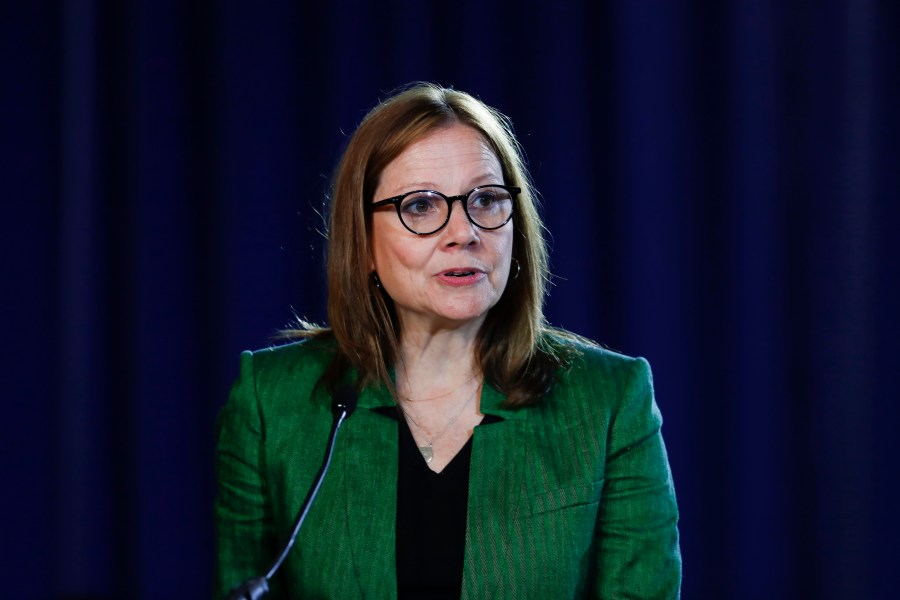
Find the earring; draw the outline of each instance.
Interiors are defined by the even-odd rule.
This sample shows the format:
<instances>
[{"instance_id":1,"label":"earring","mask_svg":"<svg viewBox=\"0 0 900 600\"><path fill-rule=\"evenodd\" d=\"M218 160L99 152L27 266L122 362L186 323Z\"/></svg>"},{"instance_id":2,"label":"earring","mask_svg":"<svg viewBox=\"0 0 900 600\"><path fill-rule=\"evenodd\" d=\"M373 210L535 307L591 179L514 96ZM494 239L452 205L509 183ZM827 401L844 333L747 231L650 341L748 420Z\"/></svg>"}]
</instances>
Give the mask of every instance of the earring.
<instances>
[{"instance_id":1,"label":"earring","mask_svg":"<svg viewBox=\"0 0 900 600\"><path fill-rule=\"evenodd\" d=\"M521 266L518 260L514 257L513 256L512 260L515 264L516 270L513 279L517 279L519 275L521 270Z\"/></svg>"},{"instance_id":2,"label":"earring","mask_svg":"<svg viewBox=\"0 0 900 600\"><path fill-rule=\"evenodd\" d=\"M382 285L379 278L377 274L377 272L373 271L370 274L370 278L374 284L378 289L382 289Z\"/></svg>"}]
</instances>

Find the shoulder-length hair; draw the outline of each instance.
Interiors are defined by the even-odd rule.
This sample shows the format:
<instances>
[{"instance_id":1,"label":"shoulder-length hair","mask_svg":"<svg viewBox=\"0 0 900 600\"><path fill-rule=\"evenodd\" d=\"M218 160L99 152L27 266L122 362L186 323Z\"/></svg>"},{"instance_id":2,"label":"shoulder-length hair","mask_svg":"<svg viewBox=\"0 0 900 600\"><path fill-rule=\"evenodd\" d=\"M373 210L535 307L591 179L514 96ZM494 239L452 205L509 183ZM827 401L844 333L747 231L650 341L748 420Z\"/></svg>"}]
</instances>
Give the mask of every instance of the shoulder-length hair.
<instances>
[{"instance_id":1,"label":"shoulder-length hair","mask_svg":"<svg viewBox=\"0 0 900 600\"><path fill-rule=\"evenodd\" d=\"M398 356L399 330L393 304L369 271L371 218L365 206L374 201L373 195L384 169L416 140L436 130L461 123L478 131L496 154L502 168L504 184L521 188L513 218L514 225L513 262L506 287L497 304L489 311L478 335L475 358L486 380L507 395L506 405L510 407L534 403L550 386L561 360L547 343L548 328L542 311L548 281L548 257L543 225L537 210L537 196L509 118L465 92L428 83L416 83L400 90L370 110L350 139L334 174L331 196L327 252L328 312L330 327L293 332L302 336L333 335L337 343L336 357L320 382L333 389L352 367L356 369L358 386L380 380L392 389L390 370Z\"/></svg>"}]
</instances>

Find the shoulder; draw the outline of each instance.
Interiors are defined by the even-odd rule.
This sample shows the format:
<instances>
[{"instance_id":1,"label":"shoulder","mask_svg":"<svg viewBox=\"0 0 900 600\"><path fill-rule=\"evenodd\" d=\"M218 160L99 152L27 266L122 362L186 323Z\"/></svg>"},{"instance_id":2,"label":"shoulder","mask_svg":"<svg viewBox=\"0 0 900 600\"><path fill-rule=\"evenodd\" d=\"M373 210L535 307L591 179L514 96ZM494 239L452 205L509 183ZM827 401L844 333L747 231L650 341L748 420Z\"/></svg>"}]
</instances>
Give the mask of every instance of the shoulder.
<instances>
[{"instance_id":1,"label":"shoulder","mask_svg":"<svg viewBox=\"0 0 900 600\"><path fill-rule=\"evenodd\" d=\"M614 412L636 395L643 396L652 395L652 376L648 362L643 357L633 357L604 347L590 340L564 330L551 330L545 335L544 344L547 351L559 357L560 365L553 390L545 400L551 402L560 402L590 405L594 409L606 409Z\"/></svg>"},{"instance_id":2,"label":"shoulder","mask_svg":"<svg viewBox=\"0 0 900 600\"><path fill-rule=\"evenodd\" d=\"M240 372L232 390L231 401L244 404L252 403L262 412L273 410L277 413L295 411L298 406L298 400L311 399L319 394L317 384L322 374L332 360L336 350L336 343L328 336L303 340L241 353Z\"/></svg>"},{"instance_id":3,"label":"shoulder","mask_svg":"<svg viewBox=\"0 0 900 600\"><path fill-rule=\"evenodd\" d=\"M302 375L315 373L317 378L334 357L337 346L333 338L331 336L311 338L279 345L275 345L252 351L246 351L242 353L242 361L249 361L252 365L254 372L260 374L298 373Z\"/></svg>"},{"instance_id":4,"label":"shoulder","mask_svg":"<svg viewBox=\"0 0 900 600\"><path fill-rule=\"evenodd\" d=\"M645 371L649 374L649 365L643 357L633 357L605 347L591 340L565 330L553 329L544 334L543 346L548 352L558 357L560 365L560 376L564 378L578 378L596 376L619 380L628 378L636 371Z\"/></svg>"}]
</instances>

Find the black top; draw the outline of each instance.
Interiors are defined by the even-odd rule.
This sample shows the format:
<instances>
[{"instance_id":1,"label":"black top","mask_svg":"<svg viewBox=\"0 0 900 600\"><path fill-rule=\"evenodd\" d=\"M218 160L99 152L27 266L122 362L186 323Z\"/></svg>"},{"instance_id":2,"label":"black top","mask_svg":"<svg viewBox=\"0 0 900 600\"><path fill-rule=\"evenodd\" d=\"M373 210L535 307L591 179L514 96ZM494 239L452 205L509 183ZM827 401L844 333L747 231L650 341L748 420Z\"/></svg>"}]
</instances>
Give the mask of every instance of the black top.
<instances>
[{"instance_id":1,"label":"black top","mask_svg":"<svg viewBox=\"0 0 900 600\"><path fill-rule=\"evenodd\" d=\"M429 468L417 446L407 423L397 408L376 410L399 420L399 443L396 536L396 567L399 600L429 600L458 599L461 595L465 545L470 463L472 447L471 437L441 473L436 473ZM482 425L500 421L498 417L486 414L481 421Z\"/></svg>"},{"instance_id":2,"label":"black top","mask_svg":"<svg viewBox=\"0 0 900 600\"><path fill-rule=\"evenodd\" d=\"M400 418L397 511L396 562L399 599L459 599L461 594L467 507L469 473L472 443L470 439L440 474L436 473L428 467L418 448L405 419Z\"/></svg>"}]
</instances>

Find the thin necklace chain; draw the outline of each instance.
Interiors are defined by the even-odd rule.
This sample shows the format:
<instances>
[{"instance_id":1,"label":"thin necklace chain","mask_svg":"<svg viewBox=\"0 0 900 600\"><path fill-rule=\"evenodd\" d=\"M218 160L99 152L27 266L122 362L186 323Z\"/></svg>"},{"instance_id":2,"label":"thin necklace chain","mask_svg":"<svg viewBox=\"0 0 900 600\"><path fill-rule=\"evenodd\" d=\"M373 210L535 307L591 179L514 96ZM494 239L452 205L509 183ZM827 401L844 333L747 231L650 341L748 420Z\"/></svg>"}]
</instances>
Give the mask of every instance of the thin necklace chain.
<instances>
[{"instance_id":1,"label":"thin necklace chain","mask_svg":"<svg viewBox=\"0 0 900 600\"><path fill-rule=\"evenodd\" d=\"M442 398L456 392L476 378L478 372L473 372L471 376L466 380L455 388L437 395L427 398L415 400L413 398L404 395L397 392L401 399L407 402L412 403L428 402Z\"/></svg>"},{"instance_id":2,"label":"thin necklace chain","mask_svg":"<svg viewBox=\"0 0 900 600\"><path fill-rule=\"evenodd\" d=\"M466 401L457 412L440 431L440 432L431 439L425 438L426 444L422 445L417 444L419 450L426 462L430 462L433 458L433 445L446 434L452 427L476 396L474 389ZM413 417L404 407L402 403L397 404L405 418L424 436L426 431ZM473 381L475 375L462 385ZM460 386L453 391L459 390L462 386Z\"/></svg>"}]
</instances>

